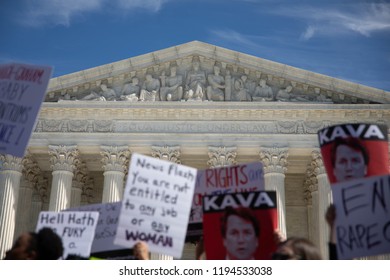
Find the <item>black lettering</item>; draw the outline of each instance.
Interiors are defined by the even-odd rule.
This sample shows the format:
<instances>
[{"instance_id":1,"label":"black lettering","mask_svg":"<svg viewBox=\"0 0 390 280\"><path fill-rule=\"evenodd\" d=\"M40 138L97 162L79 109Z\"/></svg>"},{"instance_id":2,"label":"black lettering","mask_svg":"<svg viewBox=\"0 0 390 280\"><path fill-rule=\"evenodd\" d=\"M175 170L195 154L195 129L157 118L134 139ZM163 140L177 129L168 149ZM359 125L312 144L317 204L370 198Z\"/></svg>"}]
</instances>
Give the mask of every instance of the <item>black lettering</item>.
<instances>
[{"instance_id":1,"label":"black lettering","mask_svg":"<svg viewBox=\"0 0 390 280\"><path fill-rule=\"evenodd\" d=\"M386 240L386 241L390 242L390 221L389 221L384 225L383 230L383 235Z\"/></svg>"},{"instance_id":2,"label":"black lettering","mask_svg":"<svg viewBox=\"0 0 390 280\"><path fill-rule=\"evenodd\" d=\"M369 249L373 247L377 246L381 244L381 241L379 240L374 240L373 241L374 237L378 236L377 229L377 223L373 224L372 224L366 227L367 231L366 241L367 245L368 250Z\"/></svg>"},{"instance_id":3,"label":"black lettering","mask_svg":"<svg viewBox=\"0 0 390 280\"><path fill-rule=\"evenodd\" d=\"M355 201L358 200L364 197L364 192L359 192L359 188L364 187L365 187L363 184L359 183L356 184L346 188L343 188L341 192L342 202L344 212L347 217L351 212L352 212L357 210L361 208L367 207L368 203L364 203L362 202L359 204L360 203ZM349 196L349 193L353 193L351 194Z\"/></svg>"},{"instance_id":4,"label":"black lettering","mask_svg":"<svg viewBox=\"0 0 390 280\"><path fill-rule=\"evenodd\" d=\"M375 213L377 202L379 202L383 210L385 210L386 214L388 212L386 202L386 196L384 188L384 183L383 178L379 178L378 181L374 182L373 188L372 205L372 212ZM390 177L389 175L387 179L389 179ZM389 184L388 187L390 186Z\"/></svg>"}]
</instances>

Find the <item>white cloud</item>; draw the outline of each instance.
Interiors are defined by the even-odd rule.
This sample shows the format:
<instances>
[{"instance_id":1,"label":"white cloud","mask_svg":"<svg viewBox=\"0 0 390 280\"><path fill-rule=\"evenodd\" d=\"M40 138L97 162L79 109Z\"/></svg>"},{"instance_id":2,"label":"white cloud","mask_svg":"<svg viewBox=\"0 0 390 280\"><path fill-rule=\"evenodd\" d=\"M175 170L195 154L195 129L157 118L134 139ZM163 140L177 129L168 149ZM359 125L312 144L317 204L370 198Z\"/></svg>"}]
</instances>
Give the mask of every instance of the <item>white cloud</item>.
<instances>
[{"instance_id":1,"label":"white cloud","mask_svg":"<svg viewBox=\"0 0 390 280\"><path fill-rule=\"evenodd\" d=\"M34 27L46 25L60 25L69 26L75 17L85 16L88 13L108 10L113 11L129 11L137 9L144 9L153 12L158 12L161 8L163 4L172 0L25 0L24 10L20 14L19 21L21 24Z\"/></svg>"},{"instance_id":2,"label":"white cloud","mask_svg":"<svg viewBox=\"0 0 390 280\"><path fill-rule=\"evenodd\" d=\"M313 37L315 33L316 29L316 28L312 26L308 26L306 30L302 35L301 33L301 39L306 40L307 40Z\"/></svg>"},{"instance_id":3,"label":"white cloud","mask_svg":"<svg viewBox=\"0 0 390 280\"><path fill-rule=\"evenodd\" d=\"M118 0L118 3L119 7L127 9L132 9L141 8L149 10L153 12L155 12L159 11L164 3L168 2L168 0Z\"/></svg>"},{"instance_id":4,"label":"white cloud","mask_svg":"<svg viewBox=\"0 0 390 280\"><path fill-rule=\"evenodd\" d=\"M47 24L56 24L60 25L69 26L72 17L80 15L84 13L99 10L102 6L102 5L105 0L87 0L83 1L77 0L68 0L64 1L60 0L31 0L26 2L25 6L26 10L22 12L23 16L20 21L22 24L32 26L39 26Z\"/></svg>"},{"instance_id":5,"label":"white cloud","mask_svg":"<svg viewBox=\"0 0 390 280\"><path fill-rule=\"evenodd\" d=\"M348 32L354 32L368 37L372 35L373 33L383 31L390 31L390 3L372 3L370 4L356 4L349 6L344 6L344 9L330 9L325 7L321 8L311 8L305 7L285 8L278 11L276 13L283 16L292 17L305 20L308 24L307 28L301 35L301 39L309 39L316 35L324 35L328 36Z\"/></svg>"},{"instance_id":6,"label":"white cloud","mask_svg":"<svg viewBox=\"0 0 390 280\"><path fill-rule=\"evenodd\" d=\"M226 41L241 45L244 45L252 47L256 46L257 44L250 39L250 36L242 34L232 30L211 30L211 33L218 38Z\"/></svg>"}]
</instances>

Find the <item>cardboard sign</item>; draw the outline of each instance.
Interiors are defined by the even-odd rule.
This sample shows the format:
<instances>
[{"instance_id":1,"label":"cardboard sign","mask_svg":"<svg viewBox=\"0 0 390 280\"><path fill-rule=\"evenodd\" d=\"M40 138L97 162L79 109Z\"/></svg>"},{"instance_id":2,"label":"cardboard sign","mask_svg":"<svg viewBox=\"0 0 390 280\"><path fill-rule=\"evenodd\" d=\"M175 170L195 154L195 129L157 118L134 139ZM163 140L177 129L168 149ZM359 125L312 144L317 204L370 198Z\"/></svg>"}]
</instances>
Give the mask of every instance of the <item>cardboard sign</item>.
<instances>
[{"instance_id":1,"label":"cardboard sign","mask_svg":"<svg viewBox=\"0 0 390 280\"><path fill-rule=\"evenodd\" d=\"M130 167L122 204L117 233L114 243L131 248L138 241L143 241L147 243L151 252L164 254L180 258L183 251L184 241L195 183L197 170L189 167L133 153L131 160Z\"/></svg>"},{"instance_id":2,"label":"cardboard sign","mask_svg":"<svg viewBox=\"0 0 390 280\"><path fill-rule=\"evenodd\" d=\"M260 191L265 189L263 166L260 161L232 166L208 169L198 171L198 173L193 200L187 234L187 241L197 240L202 234L202 220L203 216L202 205L202 199L204 195L219 194L241 192Z\"/></svg>"},{"instance_id":3,"label":"cardboard sign","mask_svg":"<svg viewBox=\"0 0 390 280\"><path fill-rule=\"evenodd\" d=\"M336 240L339 259L349 259L390 253L390 174L383 176L378 176L335 184L332 187L333 198L336 209L336 218L335 222L336 232Z\"/></svg>"},{"instance_id":4,"label":"cardboard sign","mask_svg":"<svg viewBox=\"0 0 390 280\"><path fill-rule=\"evenodd\" d=\"M33 129L35 125L38 114L45 95L48 83L51 76L52 68L47 66L30 65L13 63L9 64L0 65L0 153L13 155L17 157L23 157Z\"/></svg>"},{"instance_id":5,"label":"cardboard sign","mask_svg":"<svg viewBox=\"0 0 390 280\"><path fill-rule=\"evenodd\" d=\"M99 213L97 212L52 212L44 211L39 214L36 230L38 232L41 228L48 227L53 229L62 239L64 250L63 258L66 258L69 254L85 257L89 257L92 243L98 221Z\"/></svg>"},{"instance_id":6,"label":"cardboard sign","mask_svg":"<svg viewBox=\"0 0 390 280\"><path fill-rule=\"evenodd\" d=\"M277 227L277 203L275 191L263 191L259 192L232 193L219 195L203 196L203 230L205 251L207 259L217 260L230 259L271 259L271 255L276 249L276 245L274 241L274 232Z\"/></svg>"},{"instance_id":7,"label":"cardboard sign","mask_svg":"<svg viewBox=\"0 0 390 280\"><path fill-rule=\"evenodd\" d=\"M389 174L388 137L386 125L368 124L344 124L333 126L323 129L318 132L318 137L322 156L329 180L331 184L360 178L381 175Z\"/></svg>"},{"instance_id":8,"label":"cardboard sign","mask_svg":"<svg viewBox=\"0 0 390 280\"><path fill-rule=\"evenodd\" d=\"M91 254L95 253L118 250L130 249L120 246L114 244L114 240L116 233L119 217L121 206L121 202L112 202L114 203L95 204L89 205L68 209L65 211L94 211L99 213L99 217L95 231L94 239L92 245L91 250Z\"/></svg>"}]
</instances>

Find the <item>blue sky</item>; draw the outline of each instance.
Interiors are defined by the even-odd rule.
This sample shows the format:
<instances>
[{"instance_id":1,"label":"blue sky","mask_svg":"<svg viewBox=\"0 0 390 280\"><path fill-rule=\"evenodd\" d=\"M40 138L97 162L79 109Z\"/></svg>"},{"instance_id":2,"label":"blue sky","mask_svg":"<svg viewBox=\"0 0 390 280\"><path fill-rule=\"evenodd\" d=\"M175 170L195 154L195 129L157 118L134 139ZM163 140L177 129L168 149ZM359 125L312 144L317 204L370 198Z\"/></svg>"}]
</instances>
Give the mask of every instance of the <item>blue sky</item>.
<instances>
[{"instance_id":1,"label":"blue sky","mask_svg":"<svg viewBox=\"0 0 390 280\"><path fill-rule=\"evenodd\" d=\"M196 40L267 59L311 71L390 91L390 1L340 0L177 0L2 0L0 6L0 64L13 61L37 64L52 65L54 69L53 77L59 76Z\"/></svg>"}]
</instances>

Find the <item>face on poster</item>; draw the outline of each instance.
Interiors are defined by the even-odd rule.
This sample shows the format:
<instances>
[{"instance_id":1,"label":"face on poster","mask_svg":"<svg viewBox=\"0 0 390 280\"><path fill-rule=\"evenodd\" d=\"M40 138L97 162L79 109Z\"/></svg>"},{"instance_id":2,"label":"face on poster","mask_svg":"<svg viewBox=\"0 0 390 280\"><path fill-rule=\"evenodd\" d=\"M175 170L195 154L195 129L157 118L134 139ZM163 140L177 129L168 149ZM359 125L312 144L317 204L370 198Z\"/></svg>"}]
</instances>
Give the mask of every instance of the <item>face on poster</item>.
<instances>
[{"instance_id":1,"label":"face on poster","mask_svg":"<svg viewBox=\"0 0 390 280\"><path fill-rule=\"evenodd\" d=\"M37 117L44 98L49 80L51 76L52 68L47 66L30 65L13 63L9 64L0 65L0 153L13 155L17 157L23 157L27 145L36 122Z\"/></svg>"},{"instance_id":2,"label":"face on poster","mask_svg":"<svg viewBox=\"0 0 390 280\"><path fill-rule=\"evenodd\" d=\"M225 259L230 260L271 259L272 254L276 248L274 241L274 232L277 226L276 192L272 191L257 192L235 193L219 195L204 196L203 201L203 233L205 250L207 259L216 260L221 260Z\"/></svg>"},{"instance_id":3,"label":"face on poster","mask_svg":"<svg viewBox=\"0 0 390 280\"><path fill-rule=\"evenodd\" d=\"M202 223L202 199L203 195L219 194L223 194L235 192L247 192L264 190L264 179L263 166L261 162L252 162L238 165L200 170L198 172L190 218L190 223Z\"/></svg>"},{"instance_id":4,"label":"face on poster","mask_svg":"<svg viewBox=\"0 0 390 280\"><path fill-rule=\"evenodd\" d=\"M318 133L318 137L322 156L329 180L331 184L373 176L389 174L388 139L387 128L385 125L371 124L341 124L322 129Z\"/></svg>"}]
</instances>

